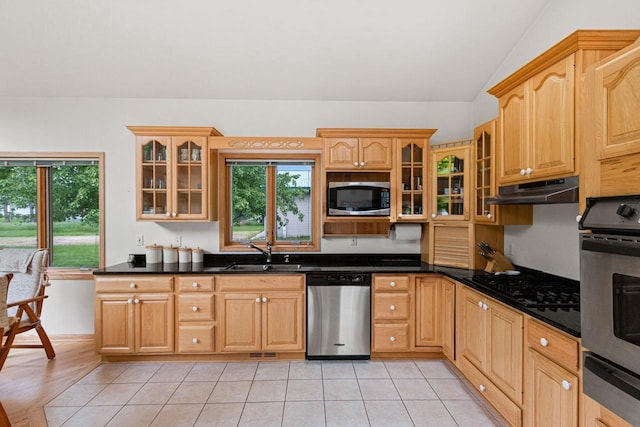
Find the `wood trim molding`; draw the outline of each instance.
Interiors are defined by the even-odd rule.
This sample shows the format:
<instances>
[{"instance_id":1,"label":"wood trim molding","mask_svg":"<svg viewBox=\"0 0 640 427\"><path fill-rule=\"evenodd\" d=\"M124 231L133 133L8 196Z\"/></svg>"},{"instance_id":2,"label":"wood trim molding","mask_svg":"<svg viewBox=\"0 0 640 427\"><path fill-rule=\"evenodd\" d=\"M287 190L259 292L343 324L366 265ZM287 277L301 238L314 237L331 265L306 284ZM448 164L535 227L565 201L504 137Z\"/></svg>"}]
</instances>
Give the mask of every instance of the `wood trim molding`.
<instances>
[{"instance_id":1,"label":"wood trim molding","mask_svg":"<svg viewBox=\"0 0 640 427\"><path fill-rule=\"evenodd\" d=\"M633 43L640 35L640 30L577 30L544 52L491 88L486 92L499 98L538 73L573 53L582 50L619 50Z\"/></svg>"},{"instance_id":2,"label":"wood trim molding","mask_svg":"<svg viewBox=\"0 0 640 427\"><path fill-rule=\"evenodd\" d=\"M149 136L153 135L164 136L223 136L215 127L204 127L170 126L126 126L135 136Z\"/></svg>"},{"instance_id":3,"label":"wood trim molding","mask_svg":"<svg viewBox=\"0 0 640 427\"><path fill-rule=\"evenodd\" d=\"M213 137L209 139L209 149L228 150L273 150L277 149L282 150L322 150L322 139L309 137Z\"/></svg>"},{"instance_id":4,"label":"wood trim molding","mask_svg":"<svg viewBox=\"0 0 640 427\"><path fill-rule=\"evenodd\" d=\"M419 129L373 128L317 128L316 132L316 136L321 137L337 137L341 138L346 137L363 137L416 138L430 138L438 129Z\"/></svg>"}]
</instances>

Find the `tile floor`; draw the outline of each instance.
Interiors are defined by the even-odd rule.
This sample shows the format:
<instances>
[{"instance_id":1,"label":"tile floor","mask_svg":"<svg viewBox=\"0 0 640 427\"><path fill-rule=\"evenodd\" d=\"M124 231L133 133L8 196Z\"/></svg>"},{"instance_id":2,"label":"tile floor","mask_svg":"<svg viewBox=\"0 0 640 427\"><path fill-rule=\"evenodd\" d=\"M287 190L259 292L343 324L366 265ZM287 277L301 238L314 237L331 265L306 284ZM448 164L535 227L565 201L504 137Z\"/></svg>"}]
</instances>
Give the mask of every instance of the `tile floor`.
<instances>
[{"instance_id":1,"label":"tile floor","mask_svg":"<svg viewBox=\"0 0 640 427\"><path fill-rule=\"evenodd\" d=\"M249 362L219 363L215 362L113 363L101 365L46 405L45 412L49 427L94 426L306 426L500 426L504 424L446 360L426 361L335 361Z\"/></svg>"}]
</instances>

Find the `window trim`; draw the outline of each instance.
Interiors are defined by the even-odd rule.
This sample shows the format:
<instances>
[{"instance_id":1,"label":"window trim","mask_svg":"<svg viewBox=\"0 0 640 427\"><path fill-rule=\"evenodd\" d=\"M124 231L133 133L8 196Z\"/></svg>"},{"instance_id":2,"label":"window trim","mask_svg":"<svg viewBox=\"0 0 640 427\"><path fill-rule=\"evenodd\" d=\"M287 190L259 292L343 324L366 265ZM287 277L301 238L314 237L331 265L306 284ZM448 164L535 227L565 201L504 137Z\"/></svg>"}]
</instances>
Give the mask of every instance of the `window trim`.
<instances>
[{"instance_id":1,"label":"window trim","mask_svg":"<svg viewBox=\"0 0 640 427\"><path fill-rule=\"evenodd\" d=\"M0 152L0 159L13 160L49 160L72 159L94 159L98 160L99 178L99 207L100 211L99 220L99 268L103 268L105 264L105 181L105 175L104 152ZM58 268L49 266L47 270L50 279L59 280L88 280L93 279L92 270L82 270L78 268L62 267ZM47 227L51 227L51 219L47 210L37 209L36 216L38 225L37 238L37 244L39 248L50 248L47 239ZM47 185L47 180L43 178L46 171L42 168L36 168L37 179L36 188L37 205L48 204L47 196L51 193ZM39 226L45 223L45 227Z\"/></svg>"},{"instance_id":2,"label":"window trim","mask_svg":"<svg viewBox=\"0 0 640 427\"><path fill-rule=\"evenodd\" d=\"M278 242L274 238L276 230L267 225L267 240L273 242L273 252L320 252L321 202L321 166L319 153L292 153L288 152L254 153L245 153L236 151L219 153L218 160L219 180L218 189L220 197L220 209L224 211L219 212L219 251L224 252L248 252L247 246L239 242L230 241L231 231L231 187L230 170L227 166L227 159L262 160L266 161L273 160L293 160L300 161L304 160L315 161L312 169L311 206L311 241L299 244L288 244L282 241ZM267 199L272 201L275 197L275 176L270 179L268 173ZM267 202L267 224L275 224L275 205Z\"/></svg>"}]
</instances>

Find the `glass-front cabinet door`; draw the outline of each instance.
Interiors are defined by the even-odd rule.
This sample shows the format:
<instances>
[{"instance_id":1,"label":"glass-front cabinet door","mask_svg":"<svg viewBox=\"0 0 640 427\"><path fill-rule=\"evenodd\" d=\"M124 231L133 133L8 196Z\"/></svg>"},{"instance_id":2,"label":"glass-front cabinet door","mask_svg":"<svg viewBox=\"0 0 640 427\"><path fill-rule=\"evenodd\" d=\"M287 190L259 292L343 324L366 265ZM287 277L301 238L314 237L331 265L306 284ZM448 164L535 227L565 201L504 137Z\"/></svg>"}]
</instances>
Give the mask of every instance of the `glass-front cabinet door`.
<instances>
[{"instance_id":1,"label":"glass-front cabinet door","mask_svg":"<svg viewBox=\"0 0 640 427\"><path fill-rule=\"evenodd\" d=\"M175 145L175 155L176 159L175 168L175 201L173 206L172 216L175 211L177 217L183 218L187 217L196 218L204 215L206 207L204 204L204 190L207 170L205 161L207 156L207 139L204 137L173 137Z\"/></svg>"},{"instance_id":2,"label":"glass-front cabinet door","mask_svg":"<svg viewBox=\"0 0 640 427\"><path fill-rule=\"evenodd\" d=\"M439 220L464 220L469 219L468 198L465 194L469 184L470 154L470 145L461 145L451 147L437 148L433 150L433 171L435 178L433 182L433 199L431 218ZM457 144L467 144L472 141L463 141Z\"/></svg>"},{"instance_id":3,"label":"glass-front cabinet door","mask_svg":"<svg viewBox=\"0 0 640 427\"><path fill-rule=\"evenodd\" d=\"M428 140L424 139L407 139L401 138L397 142L399 163L398 172L398 182L400 187L396 193L398 195L396 208L398 221L425 220L427 207L426 202L425 189L427 173L426 172L426 157L428 145Z\"/></svg>"},{"instance_id":4,"label":"glass-front cabinet door","mask_svg":"<svg viewBox=\"0 0 640 427\"><path fill-rule=\"evenodd\" d=\"M494 161L495 143L494 139L495 131L495 120L491 121L477 127L474 132L475 146L475 157L474 155L476 177L475 182L475 198L474 219L478 222L487 222L494 223L496 220L496 205L491 205L487 203L487 199L495 195L495 174Z\"/></svg>"},{"instance_id":5,"label":"glass-front cabinet door","mask_svg":"<svg viewBox=\"0 0 640 427\"><path fill-rule=\"evenodd\" d=\"M138 176L138 196L139 200L138 207L139 211L137 216L140 218L151 219L160 219L164 218L169 210L171 196L167 190L171 184L170 179L171 137L161 136L159 137L145 137L138 145L138 155L139 161Z\"/></svg>"}]
</instances>

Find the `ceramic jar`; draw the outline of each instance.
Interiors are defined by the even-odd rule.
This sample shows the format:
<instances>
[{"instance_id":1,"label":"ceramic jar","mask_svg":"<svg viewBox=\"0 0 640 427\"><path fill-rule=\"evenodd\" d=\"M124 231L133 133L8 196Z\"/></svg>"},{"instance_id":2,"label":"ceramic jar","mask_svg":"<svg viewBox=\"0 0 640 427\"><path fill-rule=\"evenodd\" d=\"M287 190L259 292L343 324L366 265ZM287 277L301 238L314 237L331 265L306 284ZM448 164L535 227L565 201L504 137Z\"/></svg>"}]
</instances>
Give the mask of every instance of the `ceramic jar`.
<instances>
[{"instance_id":1,"label":"ceramic jar","mask_svg":"<svg viewBox=\"0 0 640 427\"><path fill-rule=\"evenodd\" d=\"M203 263L204 259L204 250L199 248L195 248L193 249L192 250L192 261L194 264L199 263Z\"/></svg>"},{"instance_id":2,"label":"ceramic jar","mask_svg":"<svg viewBox=\"0 0 640 427\"><path fill-rule=\"evenodd\" d=\"M147 264L157 264L162 263L163 259L163 247L159 245L149 245L145 247L145 259Z\"/></svg>"},{"instance_id":3,"label":"ceramic jar","mask_svg":"<svg viewBox=\"0 0 640 427\"><path fill-rule=\"evenodd\" d=\"M166 246L164 247L163 248L163 262L166 264L178 263L178 248L173 246Z\"/></svg>"},{"instance_id":4,"label":"ceramic jar","mask_svg":"<svg viewBox=\"0 0 640 427\"><path fill-rule=\"evenodd\" d=\"M182 247L178 249L178 255L179 263L183 264L186 263L191 263L192 259L192 252L191 248Z\"/></svg>"}]
</instances>

